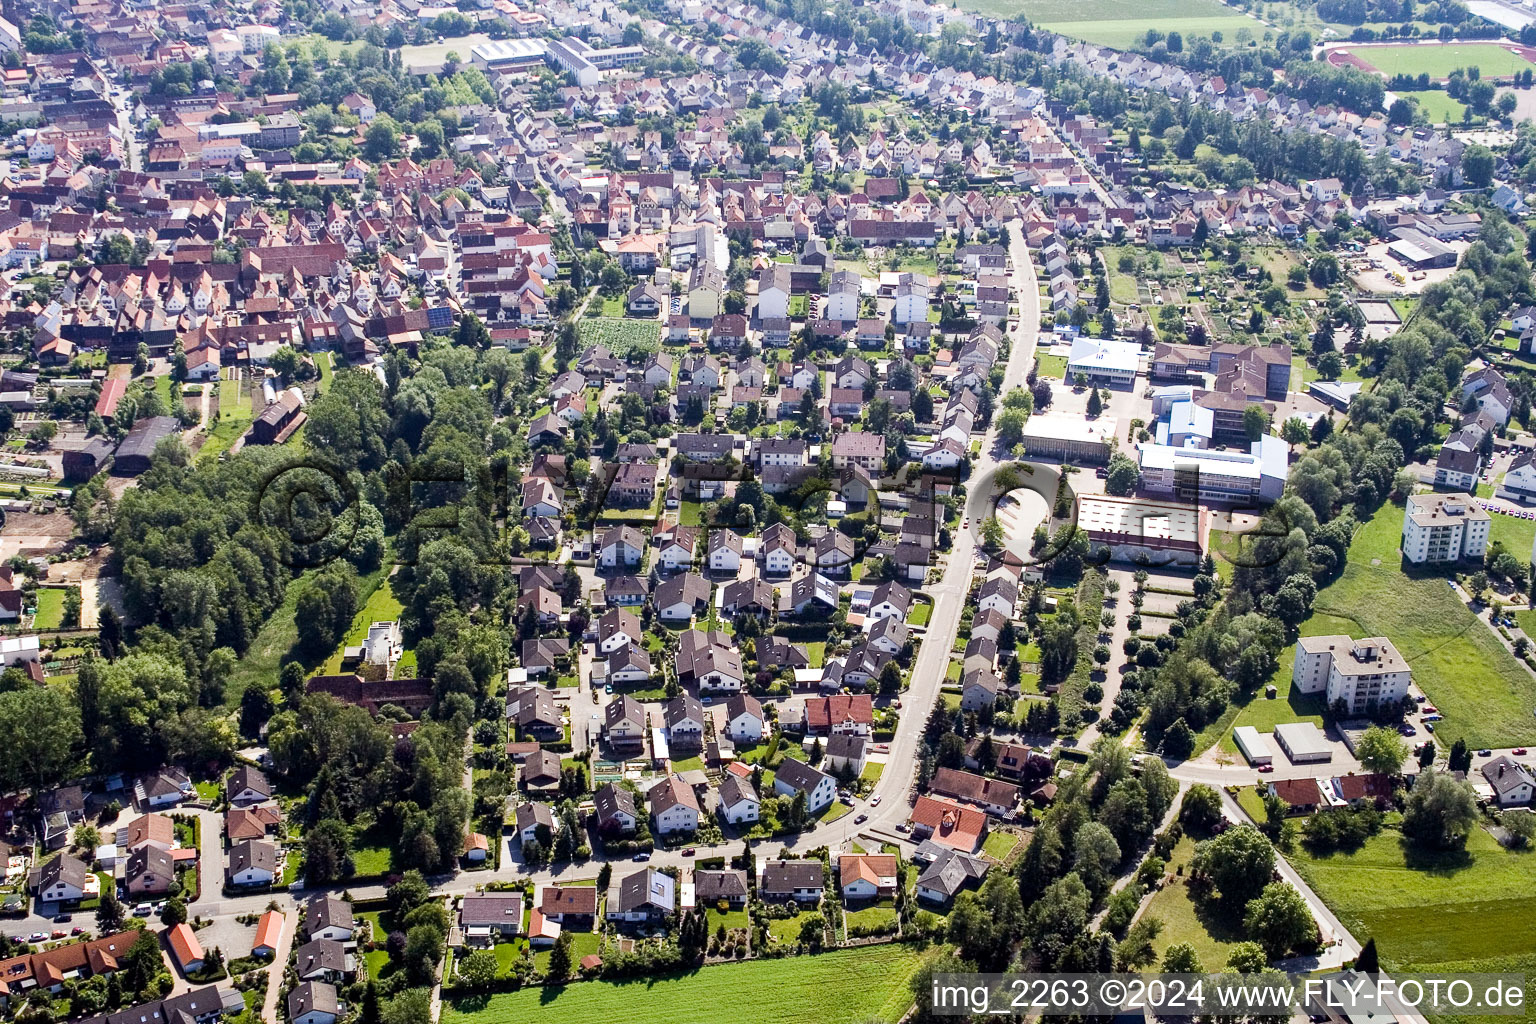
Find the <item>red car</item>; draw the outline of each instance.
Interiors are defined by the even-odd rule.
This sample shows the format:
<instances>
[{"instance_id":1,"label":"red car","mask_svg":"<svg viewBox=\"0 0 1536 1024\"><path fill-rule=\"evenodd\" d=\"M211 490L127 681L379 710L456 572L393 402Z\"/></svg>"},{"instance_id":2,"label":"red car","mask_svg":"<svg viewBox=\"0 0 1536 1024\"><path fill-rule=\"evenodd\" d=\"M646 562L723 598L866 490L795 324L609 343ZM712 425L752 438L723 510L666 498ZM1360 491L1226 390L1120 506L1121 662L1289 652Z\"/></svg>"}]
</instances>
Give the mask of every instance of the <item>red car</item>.
<instances>
[{"instance_id":1,"label":"red car","mask_svg":"<svg viewBox=\"0 0 1536 1024\"><path fill-rule=\"evenodd\" d=\"M1516 748L1511 752L1516 756L1522 756L1527 753L1527 749L1522 747L1523 748Z\"/></svg>"},{"instance_id":2,"label":"red car","mask_svg":"<svg viewBox=\"0 0 1536 1024\"><path fill-rule=\"evenodd\" d=\"M1269 773L1274 771L1274 767L1273 764L1266 764L1259 767L1258 770L1261 773Z\"/></svg>"}]
</instances>

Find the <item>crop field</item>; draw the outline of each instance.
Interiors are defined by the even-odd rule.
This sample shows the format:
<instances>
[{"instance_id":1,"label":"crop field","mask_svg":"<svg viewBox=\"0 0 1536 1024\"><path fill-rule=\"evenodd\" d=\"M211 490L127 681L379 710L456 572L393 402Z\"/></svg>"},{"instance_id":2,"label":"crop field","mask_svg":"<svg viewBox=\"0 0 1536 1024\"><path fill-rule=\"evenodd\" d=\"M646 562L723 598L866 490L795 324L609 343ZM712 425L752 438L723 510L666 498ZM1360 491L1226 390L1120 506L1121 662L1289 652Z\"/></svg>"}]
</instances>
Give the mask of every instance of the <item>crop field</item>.
<instances>
[{"instance_id":1,"label":"crop field","mask_svg":"<svg viewBox=\"0 0 1536 1024\"><path fill-rule=\"evenodd\" d=\"M925 958L938 952L899 944L887 944L810 956L709 967L670 977L575 983L559 989L526 988L515 992L444 999L442 1024L535 1020L543 1024L585 1024L590 1021L624 1020L630 1024L695 1024L709 1007L736 1024L854 1024L858 1022L899 1020L911 1004L909 980Z\"/></svg>"},{"instance_id":2,"label":"crop field","mask_svg":"<svg viewBox=\"0 0 1536 1024\"><path fill-rule=\"evenodd\" d=\"M1530 925L1536 906L1536 851L1507 852L1482 828L1472 830L1464 850L1442 853L1421 850L1404 844L1400 832L1388 827L1354 852L1312 857L1300 845L1289 860L1356 937L1375 936L1383 967L1419 973L1441 971L1507 971L1527 973L1527 992L1531 992L1530 972L1536 965L1536 945Z\"/></svg>"},{"instance_id":3,"label":"crop field","mask_svg":"<svg viewBox=\"0 0 1536 1024\"><path fill-rule=\"evenodd\" d=\"M1038 25L1089 42L1124 48L1142 39L1149 28L1180 32L1186 39L1219 31L1228 36L1245 27L1258 37L1265 27L1262 23L1215 0L1148 0L1144 4L1131 0L1088 0L1084 2L1069 0L963 0L962 7L990 16L1008 18L1022 14Z\"/></svg>"},{"instance_id":4,"label":"crop field","mask_svg":"<svg viewBox=\"0 0 1536 1024\"><path fill-rule=\"evenodd\" d=\"M614 357L623 360L633 353L648 353L658 351L660 346L660 324L653 320L634 320L605 317L579 319L577 326L582 345L601 344L607 347Z\"/></svg>"},{"instance_id":5,"label":"crop field","mask_svg":"<svg viewBox=\"0 0 1536 1024\"><path fill-rule=\"evenodd\" d=\"M1361 62L1389 77L1398 74L1414 75L1427 74L1434 80L1446 79L1454 69L1477 67L1485 78L1506 78L1532 66L1531 61L1504 45L1492 42L1443 44L1436 43L1408 44L1346 48L1329 51L1330 63Z\"/></svg>"}]
</instances>

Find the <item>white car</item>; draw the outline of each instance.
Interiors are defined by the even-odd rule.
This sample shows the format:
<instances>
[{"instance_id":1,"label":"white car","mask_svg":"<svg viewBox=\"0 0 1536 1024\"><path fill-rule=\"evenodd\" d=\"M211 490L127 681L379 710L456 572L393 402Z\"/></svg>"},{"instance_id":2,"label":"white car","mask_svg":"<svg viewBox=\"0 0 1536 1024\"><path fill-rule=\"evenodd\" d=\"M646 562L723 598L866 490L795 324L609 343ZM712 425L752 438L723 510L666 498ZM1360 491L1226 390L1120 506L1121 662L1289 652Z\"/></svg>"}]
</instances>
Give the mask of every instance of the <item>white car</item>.
<instances>
[{"instance_id":1,"label":"white car","mask_svg":"<svg viewBox=\"0 0 1536 1024\"><path fill-rule=\"evenodd\" d=\"M878 793L870 799L869 804L870 807L878 806L882 798Z\"/></svg>"}]
</instances>

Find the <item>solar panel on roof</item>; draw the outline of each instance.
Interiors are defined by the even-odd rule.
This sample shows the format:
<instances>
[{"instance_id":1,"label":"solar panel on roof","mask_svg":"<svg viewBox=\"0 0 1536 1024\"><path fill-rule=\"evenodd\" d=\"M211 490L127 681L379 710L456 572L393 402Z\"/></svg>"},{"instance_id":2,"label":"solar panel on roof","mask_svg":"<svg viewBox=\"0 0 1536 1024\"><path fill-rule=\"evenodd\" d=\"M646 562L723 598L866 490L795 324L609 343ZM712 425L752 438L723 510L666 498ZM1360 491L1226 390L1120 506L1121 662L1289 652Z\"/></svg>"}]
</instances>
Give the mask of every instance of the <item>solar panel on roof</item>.
<instances>
[{"instance_id":1,"label":"solar panel on roof","mask_svg":"<svg viewBox=\"0 0 1536 1024\"><path fill-rule=\"evenodd\" d=\"M453 321L453 313L451 308L446 306L429 307L427 311L428 321L428 326L432 328L442 328L451 326Z\"/></svg>"}]
</instances>

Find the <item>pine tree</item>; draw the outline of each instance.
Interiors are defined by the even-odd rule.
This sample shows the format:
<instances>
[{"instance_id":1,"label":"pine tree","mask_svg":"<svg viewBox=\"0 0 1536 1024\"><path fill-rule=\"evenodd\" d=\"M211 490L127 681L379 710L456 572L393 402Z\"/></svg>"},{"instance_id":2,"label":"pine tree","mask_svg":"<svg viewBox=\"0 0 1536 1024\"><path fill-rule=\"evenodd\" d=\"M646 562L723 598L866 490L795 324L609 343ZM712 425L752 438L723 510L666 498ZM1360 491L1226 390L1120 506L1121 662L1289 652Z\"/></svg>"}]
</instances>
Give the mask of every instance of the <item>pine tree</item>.
<instances>
[{"instance_id":1,"label":"pine tree","mask_svg":"<svg viewBox=\"0 0 1536 1024\"><path fill-rule=\"evenodd\" d=\"M361 1024L377 1024L380 1016L379 999L375 980L370 978L365 989L363 997L360 1018Z\"/></svg>"},{"instance_id":2,"label":"pine tree","mask_svg":"<svg viewBox=\"0 0 1536 1024\"><path fill-rule=\"evenodd\" d=\"M1379 971L1378 957L1374 937L1369 937L1356 958L1355 969L1361 973L1374 974Z\"/></svg>"},{"instance_id":3,"label":"pine tree","mask_svg":"<svg viewBox=\"0 0 1536 1024\"><path fill-rule=\"evenodd\" d=\"M1090 391L1087 403L1087 413L1088 417L1093 418L1100 416L1102 412L1102 404L1097 389Z\"/></svg>"},{"instance_id":4,"label":"pine tree","mask_svg":"<svg viewBox=\"0 0 1536 1024\"><path fill-rule=\"evenodd\" d=\"M571 947L572 943L572 933L563 931L552 950L546 974L547 980L556 982L565 980L570 976L572 965Z\"/></svg>"}]
</instances>

